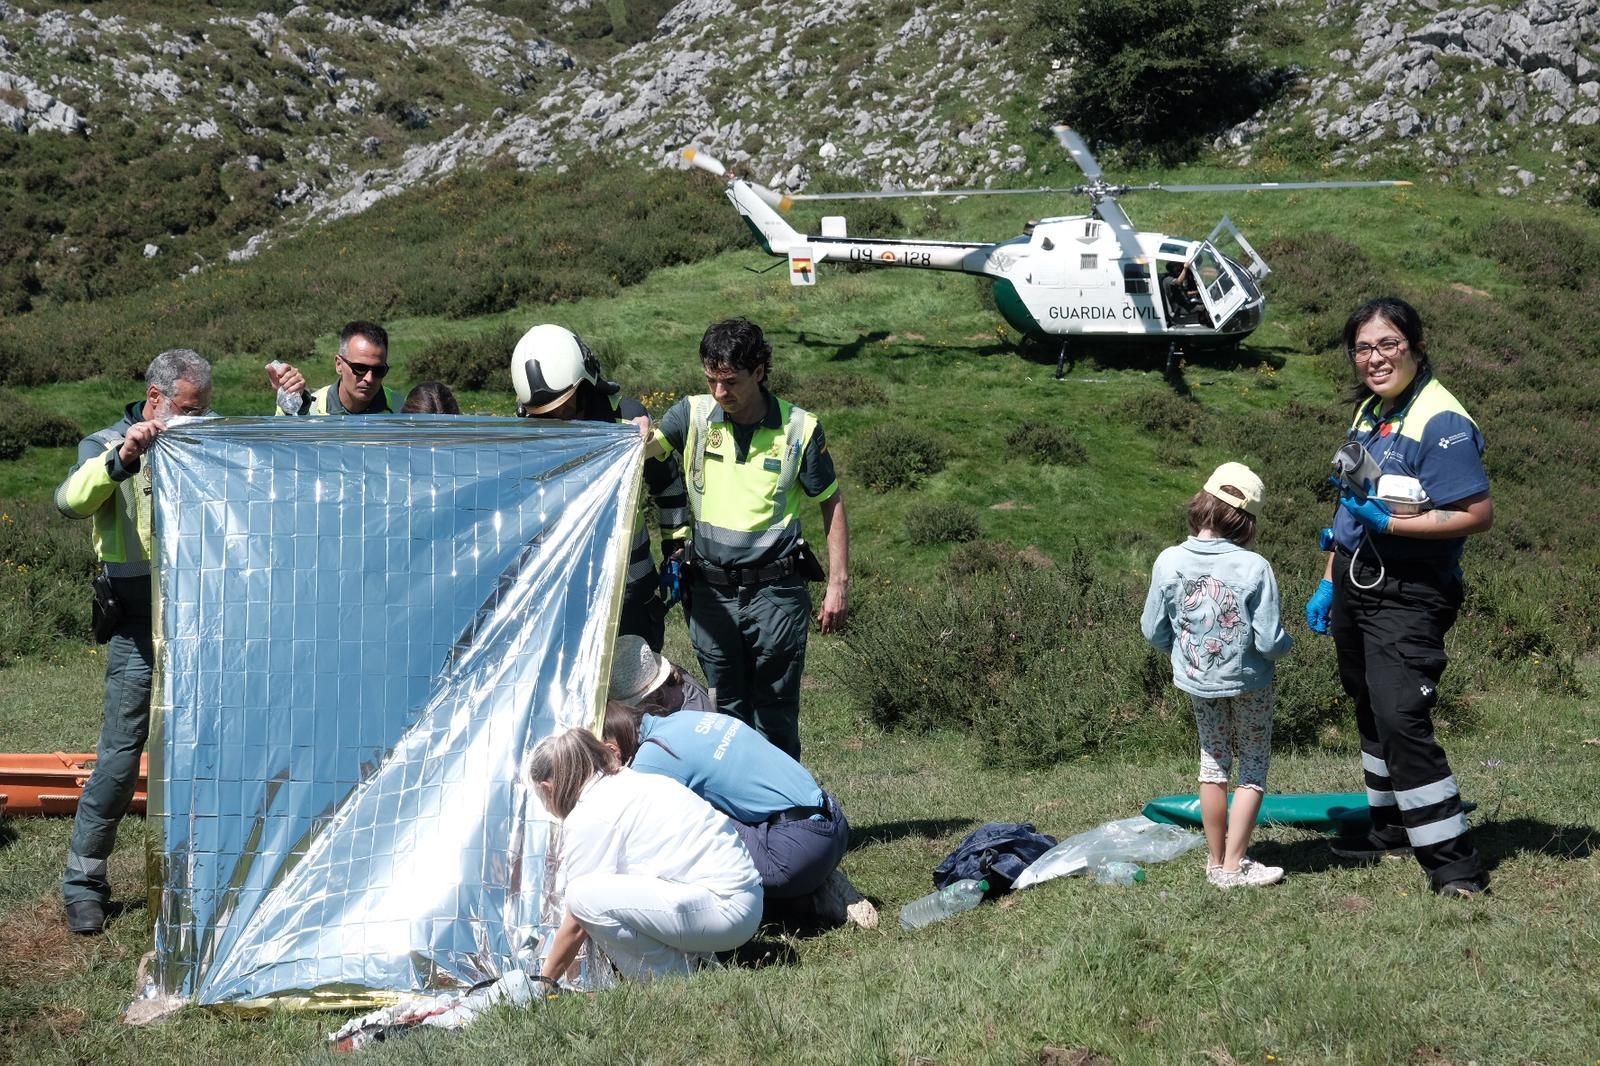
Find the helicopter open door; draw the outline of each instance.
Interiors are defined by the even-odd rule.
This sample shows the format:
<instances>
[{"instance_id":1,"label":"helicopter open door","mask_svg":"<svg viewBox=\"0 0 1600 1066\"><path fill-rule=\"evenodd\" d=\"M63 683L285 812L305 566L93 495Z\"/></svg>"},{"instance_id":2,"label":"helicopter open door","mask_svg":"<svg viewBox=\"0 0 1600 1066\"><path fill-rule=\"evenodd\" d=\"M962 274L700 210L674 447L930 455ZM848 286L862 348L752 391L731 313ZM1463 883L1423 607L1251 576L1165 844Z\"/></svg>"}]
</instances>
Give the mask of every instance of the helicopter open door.
<instances>
[{"instance_id":1,"label":"helicopter open door","mask_svg":"<svg viewBox=\"0 0 1600 1066\"><path fill-rule=\"evenodd\" d=\"M1234 276L1228 264L1209 241L1202 242L1190 263L1190 269L1198 284L1198 289L1211 321L1216 328L1222 328L1250 296Z\"/></svg>"},{"instance_id":2,"label":"helicopter open door","mask_svg":"<svg viewBox=\"0 0 1600 1066\"><path fill-rule=\"evenodd\" d=\"M1259 282L1271 273L1271 269L1246 239L1228 216L1224 216L1205 240L1214 247L1218 247L1218 238L1225 234L1242 253L1234 261L1240 264Z\"/></svg>"}]
</instances>

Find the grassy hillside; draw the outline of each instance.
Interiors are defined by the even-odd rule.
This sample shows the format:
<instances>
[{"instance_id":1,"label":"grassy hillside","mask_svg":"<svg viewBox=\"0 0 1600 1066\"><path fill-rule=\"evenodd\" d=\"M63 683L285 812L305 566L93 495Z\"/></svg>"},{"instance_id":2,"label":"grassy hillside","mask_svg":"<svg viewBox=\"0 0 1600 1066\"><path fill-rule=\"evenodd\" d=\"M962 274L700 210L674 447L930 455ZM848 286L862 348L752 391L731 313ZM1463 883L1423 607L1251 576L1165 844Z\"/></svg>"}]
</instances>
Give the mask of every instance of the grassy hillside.
<instances>
[{"instance_id":1,"label":"grassy hillside","mask_svg":"<svg viewBox=\"0 0 1600 1066\"><path fill-rule=\"evenodd\" d=\"M1087 1048L1121 1062L1571 1062L1591 1059L1600 1037L1594 945L1600 940L1594 747L1600 498L1588 472L1599 465L1600 344L1589 323L1600 282L1568 265L1600 258L1600 229L1579 209L1536 210L1451 186L1406 191L1129 199L1141 227L1200 236L1228 212L1274 266L1268 322L1237 355L1192 361L1170 382L1158 356L1085 351L1062 384L1052 380L1054 352L1020 352L969 278L828 270L814 290L793 290L748 244L590 291L559 307L504 304L492 315L405 314L410 286L390 306L397 385L442 349L554 317L598 343L612 373L657 408L695 384L694 347L708 320L745 313L770 331L782 390L822 414L845 483L853 534L854 628L842 638L814 638L803 713L808 762L847 805L857 841L845 869L886 908L883 930L794 937L770 930L725 973L495 1015L463 1037L415 1037L370 1053L385 1060L1035 1062L1044 1048ZM1496 897L1461 907L1433 899L1409 861L1358 870L1333 863L1318 840L1286 830L1266 833L1257 856L1291 870L1278 890L1218 895L1192 856L1151 869L1149 883L1126 890L1059 881L914 935L893 926L897 905L927 890L930 869L972 825L1026 819L1059 836L1135 812L1152 795L1191 790L1195 767L1185 712L1136 634L1137 604L1155 552L1182 536L1181 505L1218 461L1242 458L1264 474L1269 496L1260 548L1276 565L1298 646L1279 672L1281 738L1272 787L1295 792L1359 788L1354 728L1333 680L1332 649L1296 621L1317 574L1313 535L1332 507L1322 479L1346 418L1336 330L1357 301L1395 290L1424 309L1440 374L1484 426L1499 522L1468 549L1469 606L1453 633L1441 729L1495 875ZM340 1019L194 1012L153 1030L126 1031L115 1021L148 940L140 860L143 826L129 821L112 868L118 897L134 906L102 941L70 941L59 923L56 885L68 824L10 819L0 825L0 1056L30 1061L302 1060ZM91 747L97 727L101 659L78 634L85 531L52 517L45 502L71 451L37 446L0 467L0 527L9 630L0 625L0 749ZM1094 629L1062 620L1066 597L1018 615L1016 631L1040 659L975 690L947 657L923 683L948 722L884 730L860 692L862 674L899 668L886 654L908 625L987 600L951 601L944 591L1022 573L1092 585ZM343 297L294 289L292 275L328 238L227 275L243 322L263 302L302 327L326 360ZM1046 199L895 208L907 233L994 239L1064 205ZM127 378L13 385L20 403L97 429L138 391ZM201 347L218 357L218 410L265 410L260 353L220 331ZM938 458L907 485L872 491L895 450ZM68 326L40 338L84 354L134 305L115 305L83 341ZM190 335L153 318L117 365ZM508 415L512 399L494 374L465 406ZM674 202L721 205L709 184L675 191ZM1103 734L1061 731L1085 705ZM669 650L692 662L679 620Z\"/></svg>"}]
</instances>

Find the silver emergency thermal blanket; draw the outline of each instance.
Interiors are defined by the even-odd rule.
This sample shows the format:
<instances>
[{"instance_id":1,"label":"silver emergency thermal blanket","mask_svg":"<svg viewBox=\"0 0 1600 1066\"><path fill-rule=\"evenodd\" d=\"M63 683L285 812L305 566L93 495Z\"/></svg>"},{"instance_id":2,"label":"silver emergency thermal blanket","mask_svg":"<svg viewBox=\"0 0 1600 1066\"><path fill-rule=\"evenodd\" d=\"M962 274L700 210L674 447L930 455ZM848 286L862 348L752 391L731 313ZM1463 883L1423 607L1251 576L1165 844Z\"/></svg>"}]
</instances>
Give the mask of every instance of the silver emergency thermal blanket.
<instances>
[{"instance_id":1,"label":"silver emergency thermal blanket","mask_svg":"<svg viewBox=\"0 0 1600 1066\"><path fill-rule=\"evenodd\" d=\"M551 824L518 771L532 744L553 731L597 721L632 536L643 451L634 427L445 415L179 420L150 452L158 564L157 641L150 779L155 957L143 995L203 1004L342 1005L391 1001L395 994L468 986L522 965L547 926L542 910Z\"/></svg>"}]
</instances>

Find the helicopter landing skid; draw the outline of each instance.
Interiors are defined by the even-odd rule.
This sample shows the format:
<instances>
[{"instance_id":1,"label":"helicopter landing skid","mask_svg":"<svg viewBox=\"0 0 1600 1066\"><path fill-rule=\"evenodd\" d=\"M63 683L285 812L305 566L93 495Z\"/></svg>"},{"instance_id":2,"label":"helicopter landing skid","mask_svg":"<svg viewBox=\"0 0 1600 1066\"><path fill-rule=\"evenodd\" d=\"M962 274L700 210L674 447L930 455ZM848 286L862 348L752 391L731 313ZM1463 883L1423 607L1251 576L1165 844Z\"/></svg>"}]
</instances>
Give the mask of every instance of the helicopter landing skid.
<instances>
[{"instance_id":1,"label":"helicopter landing skid","mask_svg":"<svg viewBox=\"0 0 1600 1066\"><path fill-rule=\"evenodd\" d=\"M1179 358L1186 354L1182 345L1178 340L1174 339L1169 341L1167 352L1165 373L1168 378L1173 376Z\"/></svg>"}]
</instances>

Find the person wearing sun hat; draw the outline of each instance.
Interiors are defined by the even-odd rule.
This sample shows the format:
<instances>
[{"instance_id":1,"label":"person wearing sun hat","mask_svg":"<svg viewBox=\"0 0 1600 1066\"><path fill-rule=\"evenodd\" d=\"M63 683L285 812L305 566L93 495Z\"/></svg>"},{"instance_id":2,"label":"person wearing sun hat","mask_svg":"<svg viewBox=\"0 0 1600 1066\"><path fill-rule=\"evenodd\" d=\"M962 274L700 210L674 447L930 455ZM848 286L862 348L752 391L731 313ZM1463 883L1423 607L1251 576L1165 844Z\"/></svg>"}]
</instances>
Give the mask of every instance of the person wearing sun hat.
<instances>
[{"instance_id":1,"label":"person wearing sun hat","mask_svg":"<svg viewBox=\"0 0 1600 1066\"><path fill-rule=\"evenodd\" d=\"M734 820L734 826L755 861L773 917L813 917L834 926L848 921L867 927L876 926L876 908L861 896L839 867L849 844L849 823L837 797L824 791L806 768L741 720L718 712L708 693L691 677L636 637L622 636L616 643L603 739L624 765L643 772L672 777Z\"/></svg>"},{"instance_id":2,"label":"person wearing sun hat","mask_svg":"<svg viewBox=\"0 0 1600 1066\"><path fill-rule=\"evenodd\" d=\"M1243 463L1220 464L1186 507L1191 535L1184 543L1164 550L1156 560L1140 628L1153 647L1170 653L1175 685L1190 695L1201 741L1200 799L1208 852L1207 881L1221 889L1272 884L1282 879L1284 870L1252 861L1245 854L1263 797L1270 755L1274 664L1294 643L1282 626L1278 588L1271 565L1251 549L1265 493L1263 481ZM1230 812L1227 787L1235 757L1241 769Z\"/></svg>"},{"instance_id":3,"label":"person wearing sun hat","mask_svg":"<svg viewBox=\"0 0 1600 1066\"><path fill-rule=\"evenodd\" d=\"M650 647L643 638L631 633L618 636L614 650L609 695L612 699L651 713L666 714L682 709L693 711L712 711L716 709L714 699L697 680Z\"/></svg>"}]
</instances>

